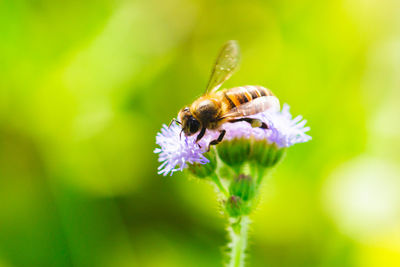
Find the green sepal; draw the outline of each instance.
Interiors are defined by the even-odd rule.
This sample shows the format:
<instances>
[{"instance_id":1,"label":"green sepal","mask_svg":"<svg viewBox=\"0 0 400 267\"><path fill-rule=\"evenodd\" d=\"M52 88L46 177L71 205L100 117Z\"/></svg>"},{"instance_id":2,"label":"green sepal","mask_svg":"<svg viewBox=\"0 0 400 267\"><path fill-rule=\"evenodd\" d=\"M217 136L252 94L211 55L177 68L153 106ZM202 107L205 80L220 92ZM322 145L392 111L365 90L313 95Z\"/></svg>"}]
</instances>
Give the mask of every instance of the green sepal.
<instances>
[{"instance_id":1,"label":"green sepal","mask_svg":"<svg viewBox=\"0 0 400 267\"><path fill-rule=\"evenodd\" d=\"M277 147L276 144L271 144L269 143L265 140L254 140L252 144L252 147L251 160L255 161L258 165L266 168L275 166L283 157L285 153L286 149Z\"/></svg>"},{"instance_id":2,"label":"green sepal","mask_svg":"<svg viewBox=\"0 0 400 267\"><path fill-rule=\"evenodd\" d=\"M251 151L251 143L248 139L242 138L235 138L235 139L223 141L217 147L218 154L221 160L226 164L232 167L236 170L239 170L241 165L249 158Z\"/></svg>"}]
</instances>

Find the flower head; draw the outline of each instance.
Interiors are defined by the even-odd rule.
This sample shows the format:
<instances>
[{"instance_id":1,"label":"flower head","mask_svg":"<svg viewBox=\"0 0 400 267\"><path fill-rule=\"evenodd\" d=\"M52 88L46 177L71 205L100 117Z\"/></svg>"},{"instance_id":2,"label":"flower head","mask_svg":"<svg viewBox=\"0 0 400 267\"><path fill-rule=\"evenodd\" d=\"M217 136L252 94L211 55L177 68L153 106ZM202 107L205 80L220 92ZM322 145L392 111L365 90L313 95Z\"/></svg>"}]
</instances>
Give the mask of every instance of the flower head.
<instances>
[{"instance_id":1,"label":"flower head","mask_svg":"<svg viewBox=\"0 0 400 267\"><path fill-rule=\"evenodd\" d=\"M312 138L305 133L311 129L305 126L307 120L302 120L302 116L297 116L293 120L289 110L290 106L285 103L281 111L268 110L250 117L260 120L268 125L268 129L254 128L247 122L226 123L221 127L227 131L223 140L230 140L238 138L264 140L271 144L275 144L279 148L288 147L298 143L307 142ZM160 174L167 175L171 175L177 171L181 171L190 164L205 164L210 161L204 155L211 141L217 139L219 132L207 130L203 138L196 145L196 135L188 136L181 134L181 128L178 124L173 124L169 127L163 124L163 127L156 137L156 142L160 147L155 149L154 152L159 154L159 162L162 162L158 169Z\"/></svg>"},{"instance_id":2,"label":"flower head","mask_svg":"<svg viewBox=\"0 0 400 267\"><path fill-rule=\"evenodd\" d=\"M288 147L293 145L297 143L303 143L311 140L311 136L307 135L306 132L310 130L310 127L305 127L306 122L301 115L299 115L293 119L290 113L290 107L288 104L284 104L281 112L268 113L268 112L261 113L260 116L265 118L268 123L269 121L270 131L266 131L268 135L267 140L272 143L276 143L280 147Z\"/></svg>"},{"instance_id":3,"label":"flower head","mask_svg":"<svg viewBox=\"0 0 400 267\"><path fill-rule=\"evenodd\" d=\"M187 163L192 164L196 163L205 164L210 161L202 154L206 152L208 143L213 135L206 135L197 145L195 141L197 136L192 136L188 137L181 133L181 127L175 124L173 124L169 127L164 124L161 132L157 133L156 142L160 147L155 149L153 153L159 153L159 162L163 162L158 168L158 173L165 176L169 174L171 175L177 171L181 171L188 166Z\"/></svg>"}]
</instances>

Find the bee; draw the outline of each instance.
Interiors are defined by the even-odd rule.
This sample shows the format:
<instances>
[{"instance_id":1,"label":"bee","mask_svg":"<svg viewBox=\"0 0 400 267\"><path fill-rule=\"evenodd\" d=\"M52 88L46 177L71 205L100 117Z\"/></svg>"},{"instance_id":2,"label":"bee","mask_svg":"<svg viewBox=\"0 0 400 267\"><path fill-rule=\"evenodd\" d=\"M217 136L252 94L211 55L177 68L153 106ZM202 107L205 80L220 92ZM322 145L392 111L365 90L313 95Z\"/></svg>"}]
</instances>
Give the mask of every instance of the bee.
<instances>
[{"instance_id":1,"label":"bee","mask_svg":"<svg viewBox=\"0 0 400 267\"><path fill-rule=\"evenodd\" d=\"M178 120L172 120L180 124L182 128L182 132L188 137L197 133L196 144L204 136L206 129L215 130L219 130L220 133L217 139L211 141L208 146L219 144L223 139L226 131L221 129L221 125L227 122L232 123L243 121L248 122L252 127L269 128L266 124L260 120L246 117L252 115L262 112L268 109L280 109L279 101L270 90L260 86L245 86L228 89L220 89L223 82L229 79L239 66L240 56L239 44L235 41L228 41L222 48L214 65L205 93L193 102L190 106L186 106L179 111L178 116Z\"/></svg>"}]
</instances>

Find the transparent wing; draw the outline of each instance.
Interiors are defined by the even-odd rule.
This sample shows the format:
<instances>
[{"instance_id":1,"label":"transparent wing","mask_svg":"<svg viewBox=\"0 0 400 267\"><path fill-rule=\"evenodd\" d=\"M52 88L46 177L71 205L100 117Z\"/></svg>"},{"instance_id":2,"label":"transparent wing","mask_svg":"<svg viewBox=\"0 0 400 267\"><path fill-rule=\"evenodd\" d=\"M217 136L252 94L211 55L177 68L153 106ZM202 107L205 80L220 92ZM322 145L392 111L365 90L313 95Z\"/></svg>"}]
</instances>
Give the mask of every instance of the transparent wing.
<instances>
[{"instance_id":1,"label":"transparent wing","mask_svg":"<svg viewBox=\"0 0 400 267\"><path fill-rule=\"evenodd\" d=\"M272 109L277 111L280 110L280 104L278 98L274 96L264 96L255 99L251 101L236 107L230 110L228 113L224 114L223 118L232 118L236 117L253 115L264 111L268 109Z\"/></svg>"},{"instance_id":2,"label":"transparent wing","mask_svg":"<svg viewBox=\"0 0 400 267\"><path fill-rule=\"evenodd\" d=\"M237 41L230 40L222 48L218 56L214 66L206 89L206 93L211 91L215 91L219 89L223 82L230 78L231 76L237 68L239 64L240 58L240 49Z\"/></svg>"}]
</instances>

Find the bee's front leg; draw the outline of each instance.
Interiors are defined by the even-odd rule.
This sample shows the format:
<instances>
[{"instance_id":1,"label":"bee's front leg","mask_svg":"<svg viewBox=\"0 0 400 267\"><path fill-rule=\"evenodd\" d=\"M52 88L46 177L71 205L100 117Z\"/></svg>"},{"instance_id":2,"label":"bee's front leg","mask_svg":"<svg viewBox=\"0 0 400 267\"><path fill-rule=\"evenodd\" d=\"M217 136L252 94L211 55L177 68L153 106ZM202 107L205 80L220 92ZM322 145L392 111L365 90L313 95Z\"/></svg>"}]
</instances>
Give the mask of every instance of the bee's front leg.
<instances>
[{"instance_id":1,"label":"bee's front leg","mask_svg":"<svg viewBox=\"0 0 400 267\"><path fill-rule=\"evenodd\" d=\"M203 127L198 135L196 139L196 144L198 144L200 148L202 147L197 143L202 139L202 138L204 135L206 131L206 129L207 128Z\"/></svg>"},{"instance_id":2,"label":"bee's front leg","mask_svg":"<svg viewBox=\"0 0 400 267\"><path fill-rule=\"evenodd\" d=\"M216 145L222 141L226 132L226 130L222 130L221 129L220 134L217 139L211 141L208 146L208 150L206 151L209 151L211 146L212 145Z\"/></svg>"}]
</instances>

